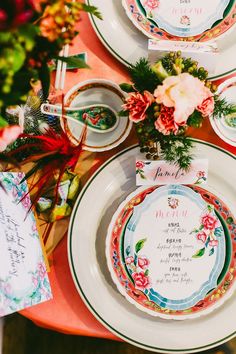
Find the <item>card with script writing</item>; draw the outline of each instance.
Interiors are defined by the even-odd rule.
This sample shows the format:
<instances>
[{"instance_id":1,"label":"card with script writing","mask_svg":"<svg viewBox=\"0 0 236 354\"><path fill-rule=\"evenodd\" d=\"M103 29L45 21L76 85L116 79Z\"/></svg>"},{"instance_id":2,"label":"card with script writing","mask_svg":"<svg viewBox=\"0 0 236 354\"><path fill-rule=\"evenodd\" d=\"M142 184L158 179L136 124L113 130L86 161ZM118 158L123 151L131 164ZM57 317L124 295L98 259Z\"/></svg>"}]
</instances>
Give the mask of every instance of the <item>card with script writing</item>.
<instances>
[{"instance_id":1,"label":"card with script writing","mask_svg":"<svg viewBox=\"0 0 236 354\"><path fill-rule=\"evenodd\" d=\"M190 168L186 171L182 170L176 165L170 164L163 160L151 161L136 159L136 185L140 186L143 185L152 185L175 184L202 184L207 183L208 171L208 160L204 158L197 158L192 161Z\"/></svg>"},{"instance_id":2,"label":"card with script writing","mask_svg":"<svg viewBox=\"0 0 236 354\"><path fill-rule=\"evenodd\" d=\"M0 261L0 316L4 316L11 313L42 302L51 299L51 291L43 256L39 237L33 212L28 212L31 205L27 184L26 182L20 183L24 177L23 173L0 172L0 182L2 186L0 188L0 252L1 256Z\"/></svg>"},{"instance_id":3,"label":"card with script writing","mask_svg":"<svg viewBox=\"0 0 236 354\"><path fill-rule=\"evenodd\" d=\"M225 204L214 195L198 186L188 187L180 185L170 185L158 187L139 188L129 196L120 206L114 215L109 227L106 246L106 253L109 269L113 279L121 293L132 303L142 310L152 315L170 319L179 319L194 318L210 312L224 302L232 293L230 287L235 284L235 276L234 271L236 256L230 251L226 253L229 245L234 248L234 234L229 231L227 224L228 216L235 225L235 219ZM223 290L226 279L231 280Z\"/></svg>"}]
</instances>

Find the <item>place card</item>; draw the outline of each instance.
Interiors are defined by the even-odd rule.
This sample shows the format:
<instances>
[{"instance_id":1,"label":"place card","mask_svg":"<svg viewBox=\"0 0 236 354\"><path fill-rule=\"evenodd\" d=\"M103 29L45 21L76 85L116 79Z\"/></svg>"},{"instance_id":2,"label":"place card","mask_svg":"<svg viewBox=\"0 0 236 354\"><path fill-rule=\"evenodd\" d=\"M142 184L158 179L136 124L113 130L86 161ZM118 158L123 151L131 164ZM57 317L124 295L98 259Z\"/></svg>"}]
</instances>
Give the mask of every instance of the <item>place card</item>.
<instances>
[{"instance_id":1,"label":"place card","mask_svg":"<svg viewBox=\"0 0 236 354\"><path fill-rule=\"evenodd\" d=\"M143 185L154 185L177 184L203 184L207 183L208 171L208 160L204 158L195 158L191 163L190 168L186 171L181 169L177 166L173 164L170 164L163 160L151 161L146 160L136 159L136 185L140 186Z\"/></svg>"},{"instance_id":2,"label":"place card","mask_svg":"<svg viewBox=\"0 0 236 354\"><path fill-rule=\"evenodd\" d=\"M219 52L217 44L215 41L205 42L182 41L160 40L148 39L148 49L149 61L154 64L158 59L160 59L169 52L174 52L181 51L183 57L190 57L198 62L200 66L202 66L208 71L210 75L214 74L216 66L218 59Z\"/></svg>"},{"instance_id":3,"label":"place card","mask_svg":"<svg viewBox=\"0 0 236 354\"><path fill-rule=\"evenodd\" d=\"M40 303L49 300L52 296L47 272L35 219L32 211L30 211L31 204L26 181L21 183L24 177L24 173L0 172L0 248L1 252L0 265L0 317Z\"/></svg>"}]
</instances>

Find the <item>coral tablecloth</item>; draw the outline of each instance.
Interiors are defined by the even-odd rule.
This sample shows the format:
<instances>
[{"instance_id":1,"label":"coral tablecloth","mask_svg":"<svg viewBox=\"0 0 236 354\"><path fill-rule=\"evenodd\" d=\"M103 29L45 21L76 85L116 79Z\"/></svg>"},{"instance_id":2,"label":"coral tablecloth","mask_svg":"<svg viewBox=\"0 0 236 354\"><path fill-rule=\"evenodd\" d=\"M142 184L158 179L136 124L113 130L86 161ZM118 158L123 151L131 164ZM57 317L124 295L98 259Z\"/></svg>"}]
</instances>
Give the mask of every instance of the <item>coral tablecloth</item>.
<instances>
[{"instance_id":1,"label":"coral tablecloth","mask_svg":"<svg viewBox=\"0 0 236 354\"><path fill-rule=\"evenodd\" d=\"M51 257L51 270L49 274L53 295L53 300L44 303L22 311L21 314L27 317L40 326L65 333L72 334L117 339L117 338L99 323L89 311L84 304L76 290L70 273L67 256L67 238L65 237L58 246ZM70 88L77 83L90 78L103 78L112 80L117 83L120 83L128 80L128 73L124 66L114 59L101 43L94 32L92 28L87 15L83 13L82 20L79 25L80 34L75 41L74 45L70 50L70 54L76 54L83 51L87 52L88 58L88 63L92 69L81 70L76 73L68 72L66 76L66 85L65 90ZM135 138L132 132L129 137L120 147L108 152L97 154L85 153L84 162L82 167L78 167L78 172L83 173L82 184L93 173L95 169L107 159L120 150L135 142ZM230 146L222 141L214 132L211 127L209 122L205 122L203 129L194 131L192 135L197 138L211 142L236 154L236 148Z\"/></svg>"}]
</instances>

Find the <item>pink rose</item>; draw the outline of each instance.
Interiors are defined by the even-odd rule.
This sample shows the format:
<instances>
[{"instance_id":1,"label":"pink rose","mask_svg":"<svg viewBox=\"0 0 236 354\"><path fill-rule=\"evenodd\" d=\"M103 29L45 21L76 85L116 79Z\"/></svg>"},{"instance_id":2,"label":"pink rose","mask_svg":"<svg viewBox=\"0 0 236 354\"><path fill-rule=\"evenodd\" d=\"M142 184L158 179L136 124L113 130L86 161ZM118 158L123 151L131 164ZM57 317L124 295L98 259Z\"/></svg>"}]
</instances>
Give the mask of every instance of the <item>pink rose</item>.
<instances>
[{"instance_id":1,"label":"pink rose","mask_svg":"<svg viewBox=\"0 0 236 354\"><path fill-rule=\"evenodd\" d=\"M144 91L143 95L137 92L130 93L128 97L126 98L126 102L122 107L124 110L129 112L129 116L130 120L137 123L138 122L142 121L147 117L146 112L147 110L151 105L154 101L154 99L151 93L147 91Z\"/></svg>"},{"instance_id":2,"label":"pink rose","mask_svg":"<svg viewBox=\"0 0 236 354\"><path fill-rule=\"evenodd\" d=\"M126 260L126 264L128 265L133 263L134 261L134 257L130 256L131 257L127 257Z\"/></svg>"},{"instance_id":3,"label":"pink rose","mask_svg":"<svg viewBox=\"0 0 236 354\"><path fill-rule=\"evenodd\" d=\"M197 235L197 239L203 242L204 243L205 243L207 236L205 232L203 230L201 233L200 231Z\"/></svg>"},{"instance_id":4,"label":"pink rose","mask_svg":"<svg viewBox=\"0 0 236 354\"><path fill-rule=\"evenodd\" d=\"M203 215L201 219L201 222L204 227L204 229L208 230L212 230L211 231L215 229L218 223L218 219L213 215L209 213L208 213L204 215Z\"/></svg>"},{"instance_id":5,"label":"pink rose","mask_svg":"<svg viewBox=\"0 0 236 354\"><path fill-rule=\"evenodd\" d=\"M3 128L0 129L0 152L4 151L6 149L7 145L15 141L17 138L21 133L21 129L19 126L15 125L11 126L7 126Z\"/></svg>"},{"instance_id":6,"label":"pink rose","mask_svg":"<svg viewBox=\"0 0 236 354\"><path fill-rule=\"evenodd\" d=\"M202 102L202 104L197 107L197 110L201 113L203 117L207 117L211 115L213 113L214 109L214 99L212 95L211 97L209 97Z\"/></svg>"},{"instance_id":7,"label":"pink rose","mask_svg":"<svg viewBox=\"0 0 236 354\"><path fill-rule=\"evenodd\" d=\"M135 283L135 288L140 289L138 290L143 290L147 288L150 284L149 278L147 276L146 277L144 272L139 272L141 273L133 273L132 276Z\"/></svg>"},{"instance_id":8,"label":"pink rose","mask_svg":"<svg viewBox=\"0 0 236 354\"><path fill-rule=\"evenodd\" d=\"M144 257L139 257L138 260L138 266L143 269L146 269L148 267L149 263L150 263L148 259Z\"/></svg>"},{"instance_id":9,"label":"pink rose","mask_svg":"<svg viewBox=\"0 0 236 354\"><path fill-rule=\"evenodd\" d=\"M165 135L169 135L171 133L177 134L178 130L178 125L175 123L174 118L174 109L175 108L162 106L159 117L157 119L154 124L155 124L155 128L161 133Z\"/></svg>"},{"instance_id":10,"label":"pink rose","mask_svg":"<svg viewBox=\"0 0 236 354\"><path fill-rule=\"evenodd\" d=\"M154 10L154 9L159 7L159 0L146 0L146 3L145 1L144 6L146 6L152 10Z\"/></svg>"},{"instance_id":11,"label":"pink rose","mask_svg":"<svg viewBox=\"0 0 236 354\"><path fill-rule=\"evenodd\" d=\"M212 240L209 242L209 246L211 247L215 247L218 246L218 240Z\"/></svg>"},{"instance_id":12,"label":"pink rose","mask_svg":"<svg viewBox=\"0 0 236 354\"><path fill-rule=\"evenodd\" d=\"M138 169L142 169L144 166L145 165L144 162L140 161L137 161L136 164L136 168Z\"/></svg>"}]
</instances>

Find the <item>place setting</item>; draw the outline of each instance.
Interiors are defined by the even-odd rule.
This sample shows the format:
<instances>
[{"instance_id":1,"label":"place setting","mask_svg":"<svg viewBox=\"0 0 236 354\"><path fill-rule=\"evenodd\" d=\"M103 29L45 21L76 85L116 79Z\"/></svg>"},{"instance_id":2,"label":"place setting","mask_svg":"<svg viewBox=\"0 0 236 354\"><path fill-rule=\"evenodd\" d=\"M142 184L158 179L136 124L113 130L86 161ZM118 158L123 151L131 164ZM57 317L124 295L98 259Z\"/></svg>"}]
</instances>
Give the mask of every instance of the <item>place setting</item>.
<instances>
[{"instance_id":1,"label":"place setting","mask_svg":"<svg viewBox=\"0 0 236 354\"><path fill-rule=\"evenodd\" d=\"M235 1L215 1L207 2L192 1L188 2L170 1L141 1L137 0L111 1L106 1L96 0L92 3L99 8L103 14L104 21L100 21L91 15L91 22L98 37L109 51L121 62L127 66L134 64L142 57L147 57L148 47L148 38L159 40L178 41L191 41L203 43L217 42L219 53L217 60L217 64L214 71L211 75L211 79L216 79L226 76L235 71L234 54L235 50ZM192 23L190 19L195 19ZM91 0L86 1L90 4ZM126 40L120 40L121 37Z\"/></svg>"},{"instance_id":2,"label":"place setting","mask_svg":"<svg viewBox=\"0 0 236 354\"><path fill-rule=\"evenodd\" d=\"M207 72L194 67L194 75L190 69L195 63L176 52L167 54L152 65L142 58L130 71L132 82L119 85L127 94L122 114L127 113L135 128L139 144L123 150L106 162L86 184L75 205L71 218L68 236L68 254L71 272L77 289L85 303L99 321L112 332L126 341L151 351L164 352L193 353L211 348L234 336L234 323L229 318L236 305L234 297L235 285L235 249L236 231L234 197L234 172L235 156L212 144L187 137L184 133L189 126L201 128L202 122L210 117L220 123L234 116L235 102L231 94L232 83L218 87L213 84L204 85ZM78 221L80 215L84 215L89 209L93 210L93 220L88 226L86 219ZM89 264L85 269L83 265L89 258ZM214 327L214 331L209 334L208 327ZM223 329L220 323L227 321ZM143 81L143 71L147 77ZM98 202L93 204L94 196ZM184 102L179 102L184 96Z\"/></svg>"}]
</instances>

